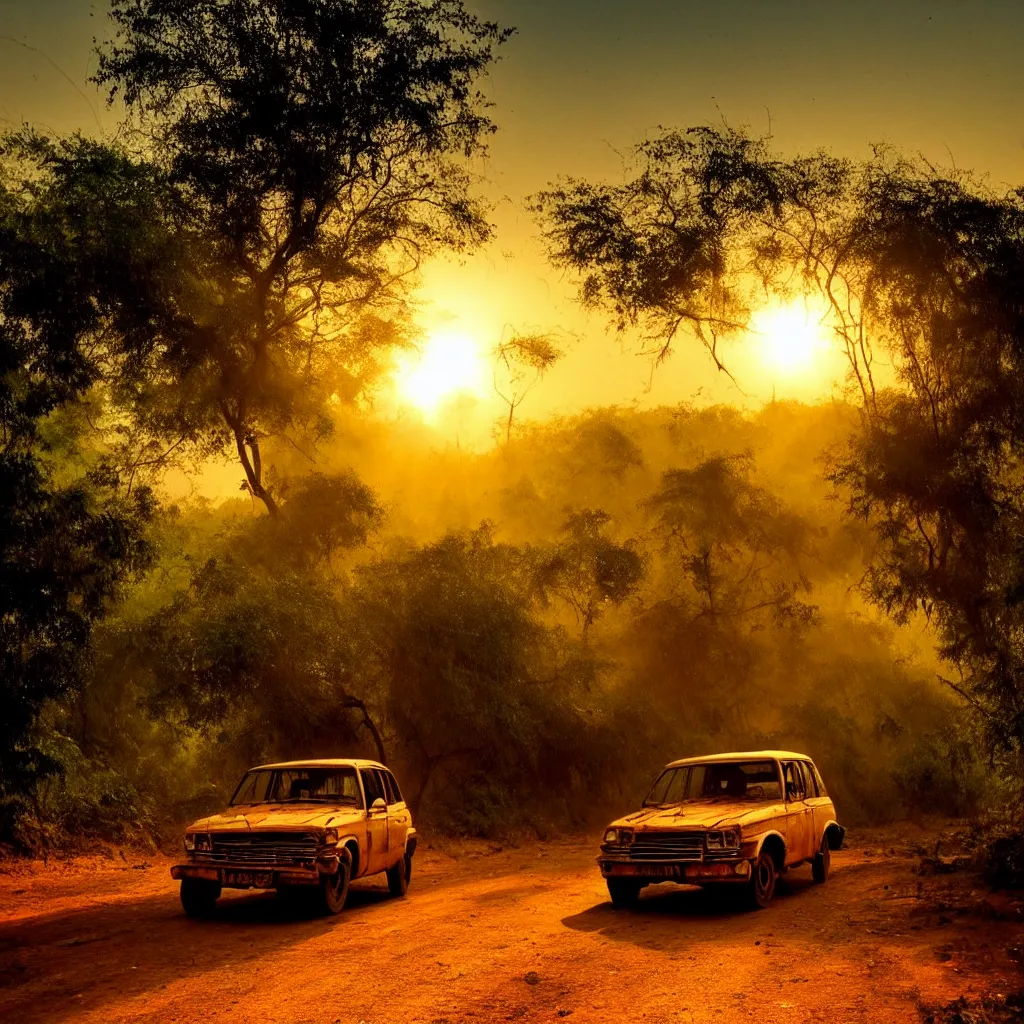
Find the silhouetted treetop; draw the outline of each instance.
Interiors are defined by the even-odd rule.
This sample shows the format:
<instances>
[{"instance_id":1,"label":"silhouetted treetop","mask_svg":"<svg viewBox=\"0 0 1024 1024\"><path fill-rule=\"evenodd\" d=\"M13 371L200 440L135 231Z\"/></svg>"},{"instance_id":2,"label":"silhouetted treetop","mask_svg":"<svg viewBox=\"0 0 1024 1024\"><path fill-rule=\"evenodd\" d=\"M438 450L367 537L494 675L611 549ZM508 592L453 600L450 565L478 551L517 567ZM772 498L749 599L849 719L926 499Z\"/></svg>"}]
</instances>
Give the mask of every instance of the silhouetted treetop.
<instances>
[{"instance_id":1,"label":"silhouetted treetop","mask_svg":"<svg viewBox=\"0 0 1024 1024\"><path fill-rule=\"evenodd\" d=\"M348 206L372 213L359 232L384 231L380 241L393 241L396 227L411 226L401 208L416 199L453 219L453 242L463 229L477 229L476 212L461 193L462 178L446 160L453 154L474 155L494 128L475 83L510 32L467 13L459 0L295 0L180 3L176 0L115 0L112 13L119 30L115 43L101 55L97 79L123 98L170 167L171 175L202 202L236 259L262 256L271 241L272 259L263 269L268 283L290 258L317 241L322 230ZM369 206L378 191L392 200Z\"/></svg>"},{"instance_id":2,"label":"silhouetted treetop","mask_svg":"<svg viewBox=\"0 0 1024 1024\"><path fill-rule=\"evenodd\" d=\"M130 126L125 147L63 143L46 154L24 147L25 178L82 176L75 160L105 156L115 177L92 181L97 234L134 212L137 234L162 235L166 244L155 256L131 240L115 277L98 283L112 312L105 343L120 357L109 369L125 408L154 443L234 451L245 474L244 486L273 513L279 510L262 451L265 439L298 430L308 448L324 436L329 402L354 398L380 370L382 352L408 339L407 288L424 258L438 251L476 245L490 235L484 209L474 197L467 158L481 154L494 127L476 83L511 32L469 14L458 0L421 3L398 0L298 0L179 3L171 0L116 0L111 13L119 31L101 54L96 79L127 104ZM128 170L160 193L141 211L123 184ZM63 211L72 223L81 215L78 205Z\"/></svg>"}]
</instances>

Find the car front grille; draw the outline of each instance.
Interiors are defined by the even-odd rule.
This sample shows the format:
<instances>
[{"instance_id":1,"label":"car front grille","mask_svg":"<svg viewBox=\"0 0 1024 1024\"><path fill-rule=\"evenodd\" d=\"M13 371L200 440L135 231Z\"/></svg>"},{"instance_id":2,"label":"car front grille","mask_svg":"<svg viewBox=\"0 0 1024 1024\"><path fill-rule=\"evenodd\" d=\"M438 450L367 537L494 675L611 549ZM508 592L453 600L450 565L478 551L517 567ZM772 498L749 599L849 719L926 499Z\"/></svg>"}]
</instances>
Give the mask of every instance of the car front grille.
<instances>
[{"instance_id":1,"label":"car front grille","mask_svg":"<svg viewBox=\"0 0 1024 1024\"><path fill-rule=\"evenodd\" d=\"M628 847L629 858L636 861L655 860L666 860L698 862L702 860L704 844L704 835L700 832L637 832L632 843Z\"/></svg>"},{"instance_id":2,"label":"car front grille","mask_svg":"<svg viewBox=\"0 0 1024 1024\"><path fill-rule=\"evenodd\" d=\"M212 833L212 849L208 851L195 850L195 860L200 862L263 865L291 865L314 861L320 844L320 837L315 833L287 832Z\"/></svg>"}]
</instances>

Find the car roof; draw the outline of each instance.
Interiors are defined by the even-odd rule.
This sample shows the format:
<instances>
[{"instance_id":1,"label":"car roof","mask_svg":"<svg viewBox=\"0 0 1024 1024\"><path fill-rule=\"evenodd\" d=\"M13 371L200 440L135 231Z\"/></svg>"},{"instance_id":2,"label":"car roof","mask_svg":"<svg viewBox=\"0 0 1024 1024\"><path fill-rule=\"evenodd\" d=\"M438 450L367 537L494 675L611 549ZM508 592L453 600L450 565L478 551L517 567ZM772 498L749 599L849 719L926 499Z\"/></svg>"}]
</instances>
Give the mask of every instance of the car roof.
<instances>
[{"instance_id":1,"label":"car roof","mask_svg":"<svg viewBox=\"0 0 1024 1024\"><path fill-rule=\"evenodd\" d=\"M807 754L781 750L760 750L710 754L676 760L665 766L666 768L706 762L770 759L787 760L812 760Z\"/></svg>"},{"instance_id":2,"label":"car roof","mask_svg":"<svg viewBox=\"0 0 1024 1024\"><path fill-rule=\"evenodd\" d=\"M347 759L326 758L322 759L299 760L266 764L255 766L248 770L265 769L313 768L344 767L348 766L360 768L365 767L385 769L384 765L379 762L372 760L351 758Z\"/></svg>"}]
</instances>

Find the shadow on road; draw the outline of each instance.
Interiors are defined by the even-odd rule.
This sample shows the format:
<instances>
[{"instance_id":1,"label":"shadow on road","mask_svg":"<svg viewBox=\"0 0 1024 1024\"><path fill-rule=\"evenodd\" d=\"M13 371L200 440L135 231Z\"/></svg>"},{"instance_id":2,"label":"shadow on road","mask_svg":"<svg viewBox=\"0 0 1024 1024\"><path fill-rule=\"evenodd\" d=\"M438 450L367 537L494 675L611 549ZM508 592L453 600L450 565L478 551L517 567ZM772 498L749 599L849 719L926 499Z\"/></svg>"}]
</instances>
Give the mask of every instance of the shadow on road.
<instances>
[{"instance_id":1,"label":"shadow on road","mask_svg":"<svg viewBox=\"0 0 1024 1024\"><path fill-rule=\"evenodd\" d=\"M562 925L577 931L597 933L613 941L626 942L652 949L684 948L696 939L714 937L725 924L733 935L749 932L753 939L763 931L770 914L782 907L790 907L813 896L806 891L816 887L809 876L780 878L777 884L775 898L767 911L755 911L743 905L741 891L681 886L674 883L665 883L644 888L638 903L633 908L614 908L610 902L599 903L580 913L563 918ZM683 931L678 927L683 922L692 926Z\"/></svg>"},{"instance_id":2,"label":"shadow on road","mask_svg":"<svg viewBox=\"0 0 1024 1024\"><path fill-rule=\"evenodd\" d=\"M175 891L136 900L97 905L0 924L0 1020L27 1022L46 1018L37 1005L38 986L44 986L48 994L81 999L74 1008L94 1011L111 1002L153 991L185 977L216 970L229 964L237 970L336 928L344 928L370 913L388 918L406 902L393 899L385 888L361 885L351 888L344 912L337 916L320 916L307 904L279 899L274 892L230 892L220 899L210 920L191 920L184 915ZM60 963L60 972L54 973L55 957Z\"/></svg>"},{"instance_id":3,"label":"shadow on road","mask_svg":"<svg viewBox=\"0 0 1024 1024\"><path fill-rule=\"evenodd\" d=\"M205 926L214 926L218 923L229 924L279 924L291 922L316 922L329 924L339 918L327 915L318 910L313 899L281 899L272 891L242 891L227 893L219 900L213 917L199 923ZM341 916L385 902L396 902L385 888L354 886L350 890Z\"/></svg>"}]
</instances>

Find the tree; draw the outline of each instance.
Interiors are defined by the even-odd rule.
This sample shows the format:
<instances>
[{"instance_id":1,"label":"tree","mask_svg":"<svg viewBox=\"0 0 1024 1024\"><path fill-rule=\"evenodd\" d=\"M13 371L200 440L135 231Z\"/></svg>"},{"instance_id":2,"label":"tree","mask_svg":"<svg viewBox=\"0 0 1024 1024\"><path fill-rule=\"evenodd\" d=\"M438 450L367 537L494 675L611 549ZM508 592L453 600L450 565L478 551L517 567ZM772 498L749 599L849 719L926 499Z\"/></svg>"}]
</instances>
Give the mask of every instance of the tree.
<instances>
[{"instance_id":1,"label":"tree","mask_svg":"<svg viewBox=\"0 0 1024 1024\"><path fill-rule=\"evenodd\" d=\"M901 622L920 610L929 616L955 677L949 681L985 721L991 749L1021 753L1024 746L1024 648L1022 626L1024 494L1020 484L1024 415L1024 192L996 193L962 172L945 172L881 148L867 162L840 160L822 153L784 161L763 142L736 132L700 129L666 134L640 148L641 173L618 188L571 183L537 197L556 261L583 272L583 299L611 307L623 325L646 324L666 354L683 324L690 324L715 356L716 331L742 328L753 287L818 292L830 306L832 327L849 360L850 380L861 414L861 430L834 456L829 476L848 494L850 512L872 524L881 543L864 583L867 593ZM894 380L880 379L875 352L884 351L894 367Z\"/></svg>"},{"instance_id":2,"label":"tree","mask_svg":"<svg viewBox=\"0 0 1024 1024\"><path fill-rule=\"evenodd\" d=\"M668 132L637 147L635 156L640 168L636 177L622 185L597 185L573 178L533 197L532 207L541 220L552 261L580 276L580 298L585 305L610 311L617 329L640 328L646 350L660 362L667 357L681 330L690 329L720 369L726 368L717 353L720 336L743 328L747 318L741 274L748 265L733 243L759 213L778 204L778 184L764 166L768 156L764 144L738 133L693 128L686 132Z\"/></svg>"},{"instance_id":3,"label":"tree","mask_svg":"<svg viewBox=\"0 0 1024 1024\"><path fill-rule=\"evenodd\" d=\"M146 702L155 717L172 719L191 729L226 731L250 763L265 758L308 754L312 748L339 755L362 740L382 762L387 758L376 693L368 688L346 592L345 555L365 544L384 516L372 492L353 475L310 474L292 488L279 516L247 517L224 528L214 544L208 542L196 553L184 551L185 584L164 593L155 610L138 622L125 624L118 642L120 657L145 684Z\"/></svg>"},{"instance_id":4,"label":"tree","mask_svg":"<svg viewBox=\"0 0 1024 1024\"><path fill-rule=\"evenodd\" d=\"M496 362L494 378L494 390L508 406L508 415L505 426L505 444L509 444L515 411L548 370L564 355L546 335L515 335L508 340L501 342L496 349Z\"/></svg>"},{"instance_id":5,"label":"tree","mask_svg":"<svg viewBox=\"0 0 1024 1024\"><path fill-rule=\"evenodd\" d=\"M607 604L620 604L632 595L644 577L643 561L631 543L617 544L603 534L612 517L601 509L583 509L568 513L562 529L564 539L541 564L538 573L541 590L552 592L571 608L585 638Z\"/></svg>"},{"instance_id":6,"label":"tree","mask_svg":"<svg viewBox=\"0 0 1024 1024\"><path fill-rule=\"evenodd\" d=\"M468 534L449 534L434 544L397 553L356 570L354 627L362 631L363 667L387 699L389 722L418 786L410 796L417 807L439 775L459 780L458 812L464 822L478 815L474 828L487 827L486 815L510 810L521 819L524 807L567 790L573 779L589 775L604 750L599 721L585 711L596 667L560 630L548 627L535 616L534 562L531 551L495 543L486 524ZM480 807L466 796L478 790Z\"/></svg>"},{"instance_id":7,"label":"tree","mask_svg":"<svg viewBox=\"0 0 1024 1024\"><path fill-rule=\"evenodd\" d=\"M669 470L662 475L659 488L644 503L655 519L655 531L669 556L670 593L688 607L693 618L759 621L764 619L809 621L813 610L801 602L797 595L810 589L799 562L808 552L810 530L806 522L789 511L779 499L750 480L752 465L750 456L719 456L706 459L690 470Z\"/></svg>"},{"instance_id":8,"label":"tree","mask_svg":"<svg viewBox=\"0 0 1024 1024\"><path fill-rule=\"evenodd\" d=\"M77 276L77 253L46 205L11 181L0 164L0 694L5 712L0 720L0 836L9 840L23 800L30 799L39 780L59 770L59 764L47 753L37 716L47 703L80 687L92 626L103 616L123 583L148 564L151 554L144 529L155 508L151 494L143 488L126 498L114 492L101 465L85 473L65 453L76 446L74 413L100 373L87 341L105 312L90 300L90 278ZM92 274L103 275L110 268L97 263Z\"/></svg>"},{"instance_id":9,"label":"tree","mask_svg":"<svg viewBox=\"0 0 1024 1024\"><path fill-rule=\"evenodd\" d=\"M379 370L379 352L405 339L405 289L425 257L439 250L475 245L489 234L465 161L482 153L493 127L475 84L510 33L465 12L460 0L296 0L179 3L175 0L113 0L117 38L101 52L97 79L129 109L132 149L73 140L46 145L23 136L19 150L25 182L66 197L63 228L89 261L108 235L127 235L119 264L91 284L106 315L93 332L116 403L129 411L141 442L156 459L191 446L204 454L233 451L244 471L244 486L274 514L280 506L265 465L264 440L297 429L313 443L328 429L330 402L352 399ZM125 179L142 183L141 200Z\"/></svg>"}]
</instances>

